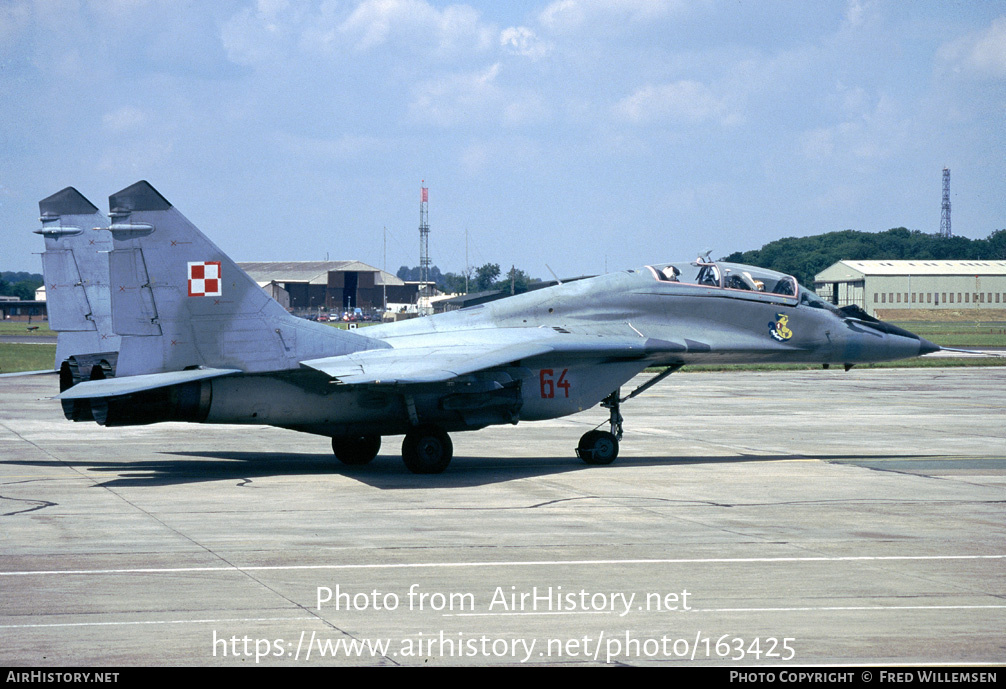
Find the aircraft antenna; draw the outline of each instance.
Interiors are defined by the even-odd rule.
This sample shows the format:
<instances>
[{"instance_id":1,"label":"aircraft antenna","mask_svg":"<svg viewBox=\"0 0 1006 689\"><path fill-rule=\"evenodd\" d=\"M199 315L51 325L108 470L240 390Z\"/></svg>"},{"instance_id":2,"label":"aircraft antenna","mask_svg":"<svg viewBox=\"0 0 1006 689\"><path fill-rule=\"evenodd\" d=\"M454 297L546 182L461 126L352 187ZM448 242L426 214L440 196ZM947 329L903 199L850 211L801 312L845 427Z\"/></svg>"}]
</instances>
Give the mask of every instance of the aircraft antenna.
<instances>
[{"instance_id":1,"label":"aircraft antenna","mask_svg":"<svg viewBox=\"0 0 1006 689\"><path fill-rule=\"evenodd\" d=\"M558 276L550 267L547 263L545 265L546 267L556 280L556 281L559 285L563 284L561 279ZM607 270L604 271L607 272Z\"/></svg>"},{"instance_id":2,"label":"aircraft antenna","mask_svg":"<svg viewBox=\"0 0 1006 689\"><path fill-rule=\"evenodd\" d=\"M943 184L942 206L941 221L939 234L941 237L948 238L952 236L951 225L950 179L950 169L945 167L942 174Z\"/></svg>"},{"instance_id":3,"label":"aircraft antenna","mask_svg":"<svg viewBox=\"0 0 1006 689\"><path fill-rule=\"evenodd\" d=\"M421 188L420 219L419 231L420 235L420 275L419 298L420 305L423 305L424 301L428 304L429 292L427 285L430 275L429 236L428 211L428 188L424 186L424 179Z\"/></svg>"}]
</instances>

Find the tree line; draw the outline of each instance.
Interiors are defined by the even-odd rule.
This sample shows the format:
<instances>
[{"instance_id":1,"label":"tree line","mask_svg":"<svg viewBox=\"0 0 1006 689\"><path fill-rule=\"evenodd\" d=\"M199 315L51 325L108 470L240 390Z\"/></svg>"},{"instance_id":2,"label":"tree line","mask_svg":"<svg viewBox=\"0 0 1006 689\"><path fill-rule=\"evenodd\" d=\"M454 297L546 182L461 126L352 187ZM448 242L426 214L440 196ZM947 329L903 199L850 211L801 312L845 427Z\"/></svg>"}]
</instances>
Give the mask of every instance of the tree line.
<instances>
[{"instance_id":1,"label":"tree line","mask_svg":"<svg viewBox=\"0 0 1006 689\"><path fill-rule=\"evenodd\" d=\"M815 275L841 260L1006 260L1006 230L993 231L987 238L974 240L958 236L947 238L899 227L876 233L847 230L806 237L793 237L776 240L755 250L731 253L720 260L758 266L793 275L801 284L812 287Z\"/></svg>"},{"instance_id":2,"label":"tree line","mask_svg":"<svg viewBox=\"0 0 1006 689\"><path fill-rule=\"evenodd\" d=\"M430 266L428 279L436 284L438 289L446 293L471 293L494 290L512 291L519 293L526 291L532 285L543 281L538 278L533 278L524 271L515 267L503 273L498 263L487 263L479 267L470 269L467 278L467 291L466 287L466 274L444 273L436 266ZM402 265L395 275L401 279L407 281L420 281L421 267L410 267Z\"/></svg>"},{"instance_id":3,"label":"tree line","mask_svg":"<svg viewBox=\"0 0 1006 689\"><path fill-rule=\"evenodd\" d=\"M21 271L17 272L4 271L6 272L0 272L0 296L15 296L22 300L34 300L36 290L43 285L43 277L41 274L29 273Z\"/></svg>"},{"instance_id":4,"label":"tree line","mask_svg":"<svg viewBox=\"0 0 1006 689\"><path fill-rule=\"evenodd\" d=\"M789 237L770 242L758 249L731 253L719 260L753 265L792 275L803 285L813 286L815 275L841 260L1006 260L1006 230L996 230L983 240L957 236L948 238L900 227L881 232L846 230L805 237ZM494 290L510 291L511 286L511 270L503 274L498 263L488 263L469 271L468 292ZM434 265L430 270L430 279L444 292L462 294L465 290L465 274L442 273ZM532 278L522 270L513 268L515 292L525 291L529 285L541 282L540 278ZM420 267L401 266L397 274L401 280L419 281Z\"/></svg>"}]
</instances>

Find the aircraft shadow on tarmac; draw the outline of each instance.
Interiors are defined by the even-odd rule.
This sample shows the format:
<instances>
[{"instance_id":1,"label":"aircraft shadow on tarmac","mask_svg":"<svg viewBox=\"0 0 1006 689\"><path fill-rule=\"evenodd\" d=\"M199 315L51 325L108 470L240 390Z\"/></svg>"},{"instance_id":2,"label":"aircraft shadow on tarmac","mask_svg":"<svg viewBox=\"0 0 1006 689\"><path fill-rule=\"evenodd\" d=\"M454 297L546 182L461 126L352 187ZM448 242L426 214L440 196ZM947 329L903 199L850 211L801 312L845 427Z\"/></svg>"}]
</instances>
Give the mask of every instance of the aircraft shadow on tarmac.
<instances>
[{"instance_id":1,"label":"aircraft shadow on tarmac","mask_svg":"<svg viewBox=\"0 0 1006 689\"><path fill-rule=\"evenodd\" d=\"M62 459L58 461L7 461L0 464L36 466L69 465L112 476L98 485L110 487L169 485L230 480L245 484L270 476L293 476L340 475L380 489L461 488L495 484L513 480L584 471L599 472L628 467L640 468L674 465L805 460L815 459L827 462L862 462L934 458L938 455L842 454L809 456L801 454L665 457L620 457L612 467L587 466L575 458L543 457L504 458L457 457L446 473L430 475L417 475L407 472L398 457L380 456L366 466L349 466L341 464L327 453L207 451L203 452L163 452L160 459L106 462Z\"/></svg>"}]
</instances>

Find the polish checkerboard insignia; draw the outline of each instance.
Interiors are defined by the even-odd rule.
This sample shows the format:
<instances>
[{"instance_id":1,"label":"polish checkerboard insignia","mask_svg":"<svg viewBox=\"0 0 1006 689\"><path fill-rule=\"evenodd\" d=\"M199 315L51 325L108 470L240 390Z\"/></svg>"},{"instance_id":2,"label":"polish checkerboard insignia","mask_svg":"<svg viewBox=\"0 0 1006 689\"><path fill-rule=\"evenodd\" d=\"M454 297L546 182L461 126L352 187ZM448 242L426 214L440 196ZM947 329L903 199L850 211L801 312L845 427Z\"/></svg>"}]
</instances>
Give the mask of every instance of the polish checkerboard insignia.
<instances>
[{"instance_id":1,"label":"polish checkerboard insignia","mask_svg":"<svg viewBox=\"0 0 1006 689\"><path fill-rule=\"evenodd\" d=\"M208 261L204 262L188 262L188 296L192 297L207 296L222 296L221 265L220 261Z\"/></svg>"}]
</instances>

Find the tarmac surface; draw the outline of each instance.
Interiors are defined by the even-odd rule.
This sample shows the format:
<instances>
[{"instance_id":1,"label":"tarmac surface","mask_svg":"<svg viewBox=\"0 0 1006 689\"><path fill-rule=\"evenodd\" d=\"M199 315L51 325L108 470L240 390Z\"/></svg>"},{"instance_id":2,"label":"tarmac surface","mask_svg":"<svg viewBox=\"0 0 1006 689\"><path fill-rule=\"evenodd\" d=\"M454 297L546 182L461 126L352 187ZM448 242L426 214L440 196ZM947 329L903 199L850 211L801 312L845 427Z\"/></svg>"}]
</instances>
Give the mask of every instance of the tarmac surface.
<instances>
[{"instance_id":1,"label":"tarmac surface","mask_svg":"<svg viewBox=\"0 0 1006 689\"><path fill-rule=\"evenodd\" d=\"M115 429L65 421L55 400L55 375L0 378L0 664L13 666L232 665L626 665L1003 664L1006 654L1006 368L985 368L782 372L678 373L623 406L626 435L614 465L588 468L573 455L579 435L607 419L599 408L565 419L453 435L456 456L444 475L409 475L398 457L401 437L385 437L382 455L366 467L345 467L333 459L327 439L264 427L171 424Z\"/></svg>"}]
</instances>

